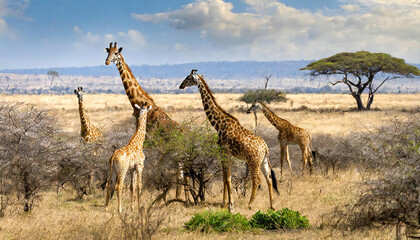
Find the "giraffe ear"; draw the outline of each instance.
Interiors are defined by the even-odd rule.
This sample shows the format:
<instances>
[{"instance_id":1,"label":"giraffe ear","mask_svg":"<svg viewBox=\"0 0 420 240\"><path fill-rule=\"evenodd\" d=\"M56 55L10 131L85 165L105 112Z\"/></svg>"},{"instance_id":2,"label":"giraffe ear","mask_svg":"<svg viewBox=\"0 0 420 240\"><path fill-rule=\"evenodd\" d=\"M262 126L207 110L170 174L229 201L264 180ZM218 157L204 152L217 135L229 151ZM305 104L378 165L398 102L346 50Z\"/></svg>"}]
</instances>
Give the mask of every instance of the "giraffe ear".
<instances>
[{"instance_id":1,"label":"giraffe ear","mask_svg":"<svg viewBox=\"0 0 420 240\"><path fill-rule=\"evenodd\" d=\"M74 92L77 96L77 90L75 88Z\"/></svg>"},{"instance_id":2,"label":"giraffe ear","mask_svg":"<svg viewBox=\"0 0 420 240\"><path fill-rule=\"evenodd\" d=\"M104 51L108 53L109 53L109 48L105 48Z\"/></svg>"},{"instance_id":3,"label":"giraffe ear","mask_svg":"<svg viewBox=\"0 0 420 240\"><path fill-rule=\"evenodd\" d=\"M147 111L150 111L152 109L152 105L150 105L147 107Z\"/></svg>"},{"instance_id":4,"label":"giraffe ear","mask_svg":"<svg viewBox=\"0 0 420 240\"><path fill-rule=\"evenodd\" d=\"M140 110L142 108L137 104L133 105L136 106L134 107Z\"/></svg>"},{"instance_id":5,"label":"giraffe ear","mask_svg":"<svg viewBox=\"0 0 420 240\"><path fill-rule=\"evenodd\" d=\"M123 49L121 46L118 50L118 53L121 53Z\"/></svg>"}]
</instances>

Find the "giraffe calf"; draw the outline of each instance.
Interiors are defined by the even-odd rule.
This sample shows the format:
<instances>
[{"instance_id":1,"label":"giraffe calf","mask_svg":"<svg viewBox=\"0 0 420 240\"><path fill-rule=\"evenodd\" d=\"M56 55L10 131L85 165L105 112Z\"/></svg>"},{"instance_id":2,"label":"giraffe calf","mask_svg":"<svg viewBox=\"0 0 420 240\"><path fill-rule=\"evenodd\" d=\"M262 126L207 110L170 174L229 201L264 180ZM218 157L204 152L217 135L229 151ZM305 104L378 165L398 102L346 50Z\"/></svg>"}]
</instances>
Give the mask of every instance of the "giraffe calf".
<instances>
[{"instance_id":1,"label":"giraffe calf","mask_svg":"<svg viewBox=\"0 0 420 240\"><path fill-rule=\"evenodd\" d=\"M142 186L142 175L144 164L145 156L143 152L143 144L145 139L147 116L148 111L152 108L152 106L146 107L146 103L141 109L136 103L135 107L140 110L137 129L134 135L126 146L115 150L109 161L109 170L107 184L107 190L105 207L108 206L110 198L112 198L115 189L117 191L118 203L118 210L120 214L122 211L121 200L124 181L126 174L129 173L131 182L130 186L131 196L131 208L134 209L134 171L137 176L136 186L137 184L137 190L138 206L140 209L140 194Z\"/></svg>"}]
</instances>

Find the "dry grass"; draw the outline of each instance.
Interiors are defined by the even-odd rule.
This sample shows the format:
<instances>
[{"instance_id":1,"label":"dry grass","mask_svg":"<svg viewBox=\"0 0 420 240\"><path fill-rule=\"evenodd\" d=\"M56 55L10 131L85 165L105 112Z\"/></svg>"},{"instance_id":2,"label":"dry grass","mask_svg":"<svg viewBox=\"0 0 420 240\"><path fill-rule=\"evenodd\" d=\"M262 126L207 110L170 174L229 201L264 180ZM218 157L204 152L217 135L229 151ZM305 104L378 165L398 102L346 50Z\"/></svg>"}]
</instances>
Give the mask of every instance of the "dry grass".
<instances>
[{"instance_id":1,"label":"dry grass","mask_svg":"<svg viewBox=\"0 0 420 240\"><path fill-rule=\"evenodd\" d=\"M356 196L354 185L360 181L361 177L357 171L353 169L326 177L318 173L311 176L292 175L288 170L279 183L280 196L274 197L274 206L278 209L285 207L298 211L307 216L312 226L309 230L290 230L274 232L211 234L189 233L182 230L183 225L193 214L208 208L216 208L213 203L220 203L222 199L221 182L217 182L211 186L211 193L208 197L208 205L186 208L178 202L163 208L169 214L155 237L157 239L206 239L210 238L225 239L253 239L257 238L266 239L391 239L395 238L395 229L391 228L367 229L356 232L343 232L324 225L336 206L341 206L354 200ZM9 206L5 217L0 219L0 239L110 239L121 238L121 221L118 216L116 202L113 198L109 211L105 211L103 206L105 193L99 190L85 201L74 201L75 193L70 190L58 198L53 191L45 192L42 201L30 214L23 214L19 206ZM379 111L362 112L350 111L355 104L351 96L332 94L319 95L303 94L287 95L293 102L293 109L290 102L269 105L280 116L299 126L307 129L314 134L327 133L334 135L341 135L356 131L363 131L375 126L386 124L388 120L410 111L419 111L420 94L410 95L376 95L373 107L380 109ZM105 130L131 117L132 110L125 95L99 95L85 95L85 107L91 120L96 126ZM0 95L1 102L24 102L52 109L52 113L56 115L64 129L71 133L78 132L80 127L77 100L74 95L46 96L15 95L15 96ZM184 95L152 95L158 105L177 121L181 122L193 116L199 121L206 121L199 94L186 94ZM254 122L253 115L247 115L237 109L246 108L245 103L238 102L239 94L216 94L217 100L221 106L238 118L245 127L252 129ZM258 191L253 210L248 210L247 205L249 195L244 198L234 193L235 210L249 218L259 209L267 209L269 202L265 184L262 184L262 189ZM260 126L265 127L278 134L260 112L259 117ZM148 202L156 193L143 192L142 202ZM125 190L123 206L129 207L128 190ZM293 111L304 105L311 110ZM279 176L279 169L275 170Z\"/></svg>"},{"instance_id":2,"label":"dry grass","mask_svg":"<svg viewBox=\"0 0 420 240\"><path fill-rule=\"evenodd\" d=\"M221 190L219 186L215 186L213 190L213 197L207 206L199 206L187 208L177 203L172 204L162 209L168 213L163 225L155 237L169 239L205 239L209 238L228 239L236 238L245 239L252 239L256 237L263 239L276 239L280 238L293 239L338 239L342 238L351 239L391 239L395 236L393 228L377 229L368 229L357 232L342 232L323 225L325 216L332 212L335 207L351 200L355 196L352 187L360 178L357 173L351 171L340 173L333 177L326 178L319 175L302 177L286 175L279 186L281 194L275 197L274 206L278 209L285 207L296 210L307 216L312 226L309 230L290 230L273 232L267 231L256 233L238 233L212 234L190 233L183 231L182 226L193 214L209 208L216 209L211 203L219 203L221 199ZM117 206L115 198L111 203L109 211L105 211L103 206L105 193L97 189L96 197L91 197L84 201L71 200L76 196L70 191L57 198L53 191L44 193L44 200L30 214L26 215L17 212L17 206L12 206L7 213L6 217L0 220L0 239L92 239L97 238L114 239L120 237L122 224L117 212ZM249 218L259 209L267 209L268 203L268 195L265 184L258 192L253 211L247 208L248 195L245 199L234 193L235 210ZM151 193L143 192L142 201L147 203L150 199ZM129 212L129 194L124 194L124 205ZM11 212L12 208L16 212Z\"/></svg>"},{"instance_id":3,"label":"dry grass","mask_svg":"<svg viewBox=\"0 0 420 240\"><path fill-rule=\"evenodd\" d=\"M376 94L373 108L380 110L362 112L354 111L355 103L351 95L339 94L291 94L286 96L291 100L285 103L273 103L268 106L279 116L288 120L292 123L306 129L314 134L321 133L336 134L340 135L371 128L382 124L391 118L399 116L404 112L415 111L420 112L420 94ZM91 121L98 127L105 130L109 127L125 120L131 118L132 110L126 95L118 94L95 94L85 96L85 108ZM0 95L3 102L14 102L19 101L45 107L52 110L62 121L63 128L68 131L78 131L80 124L78 110L77 99L75 95ZM179 122L189 120L191 116L196 117L198 121L205 121L205 115L203 110L200 96L196 94L180 94L176 95L166 94L157 94L152 96L157 104L175 120ZM234 115L246 127L250 129L254 128L254 117L243 112L247 107L245 103L239 101L240 94L215 94L217 102L226 110ZM258 113L259 126L266 127L272 127L270 123L266 120L262 113ZM299 110L305 105L309 110ZM290 106L293 100L293 107Z\"/></svg>"}]
</instances>

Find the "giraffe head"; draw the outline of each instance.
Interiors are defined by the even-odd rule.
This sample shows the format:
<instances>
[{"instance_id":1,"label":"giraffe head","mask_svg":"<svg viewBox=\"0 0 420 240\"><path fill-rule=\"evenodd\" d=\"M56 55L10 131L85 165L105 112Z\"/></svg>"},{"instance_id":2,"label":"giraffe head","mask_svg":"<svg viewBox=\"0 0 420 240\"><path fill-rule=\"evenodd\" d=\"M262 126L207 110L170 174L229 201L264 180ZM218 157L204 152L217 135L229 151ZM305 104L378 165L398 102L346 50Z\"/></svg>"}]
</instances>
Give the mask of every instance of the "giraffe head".
<instances>
[{"instance_id":1,"label":"giraffe head","mask_svg":"<svg viewBox=\"0 0 420 240\"><path fill-rule=\"evenodd\" d=\"M251 112L255 112L259 109L261 108L260 103L258 101L254 101L251 107L247 110L247 114L250 114Z\"/></svg>"},{"instance_id":2,"label":"giraffe head","mask_svg":"<svg viewBox=\"0 0 420 240\"><path fill-rule=\"evenodd\" d=\"M179 87L179 89L184 89L186 87L195 86L199 84L200 80L200 76L196 73L197 71L197 69L192 69L190 75L187 76L184 80Z\"/></svg>"},{"instance_id":3,"label":"giraffe head","mask_svg":"<svg viewBox=\"0 0 420 240\"><path fill-rule=\"evenodd\" d=\"M118 43L114 42L114 46L112 46L112 41L109 46L109 48L105 48L105 50L108 54L108 55L106 59L105 64L108 65L112 62L114 62L118 60L121 56L120 53L121 53L123 49L121 46L118 50L117 45L117 44Z\"/></svg>"},{"instance_id":4,"label":"giraffe head","mask_svg":"<svg viewBox=\"0 0 420 240\"><path fill-rule=\"evenodd\" d=\"M152 105L147 106L147 103L143 103L142 105L141 103L142 107L141 107L137 104L133 105L136 106L134 107L140 110L140 112L139 116L143 114L148 114L146 113L152 109Z\"/></svg>"},{"instance_id":5,"label":"giraffe head","mask_svg":"<svg viewBox=\"0 0 420 240\"><path fill-rule=\"evenodd\" d=\"M84 101L83 100L84 91L82 87L78 87L78 88L74 90L74 92L80 101Z\"/></svg>"}]
</instances>

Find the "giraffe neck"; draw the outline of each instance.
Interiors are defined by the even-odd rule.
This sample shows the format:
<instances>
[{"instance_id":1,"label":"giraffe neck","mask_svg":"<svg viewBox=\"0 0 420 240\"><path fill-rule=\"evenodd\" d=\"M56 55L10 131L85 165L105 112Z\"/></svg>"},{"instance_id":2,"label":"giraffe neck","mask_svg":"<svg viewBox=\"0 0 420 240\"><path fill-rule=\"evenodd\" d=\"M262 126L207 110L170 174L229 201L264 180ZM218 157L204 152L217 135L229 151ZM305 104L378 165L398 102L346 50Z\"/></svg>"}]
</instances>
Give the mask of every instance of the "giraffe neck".
<instances>
[{"instance_id":1,"label":"giraffe neck","mask_svg":"<svg viewBox=\"0 0 420 240\"><path fill-rule=\"evenodd\" d=\"M135 100L142 95L147 98L153 103L153 99L144 91L137 81L128 65L125 63L124 59L120 53L119 57L120 56L118 60L116 61L116 65L121 77L122 82L126 93L132 106L134 107Z\"/></svg>"},{"instance_id":2,"label":"giraffe neck","mask_svg":"<svg viewBox=\"0 0 420 240\"><path fill-rule=\"evenodd\" d=\"M212 93L204 79L200 77L200 80L198 86L199 91L201 95L203 106L207 117L211 124L218 132L222 129L224 128L224 124L226 124L226 121L221 121L224 119L229 118L237 121L236 118L235 118L222 109L217 103Z\"/></svg>"},{"instance_id":3,"label":"giraffe neck","mask_svg":"<svg viewBox=\"0 0 420 240\"><path fill-rule=\"evenodd\" d=\"M138 125L136 132L129 142L129 145L132 145L137 148L142 148L145 138L146 129L147 117L147 112L143 113L139 116Z\"/></svg>"},{"instance_id":4,"label":"giraffe neck","mask_svg":"<svg viewBox=\"0 0 420 240\"><path fill-rule=\"evenodd\" d=\"M88 129L88 125L87 123L88 121L85 115L83 105L83 101L79 99L78 101L79 107L79 112L81 123L81 128L82 136Z\"/></svg>"},{"instance_id":5,"label":"giraffe neck","mask_svg":"<svg viewBox=\"0 0 420 240\"><path fill-rule=\"evenodd\" d=\"M282 128L284 124L288 122L288 121L281 118L274 114L264 103L260 102L259 103L262 109L262 111L267 119L268 119L271 124L277 128Z\"/></svg>"}]
</instances>

